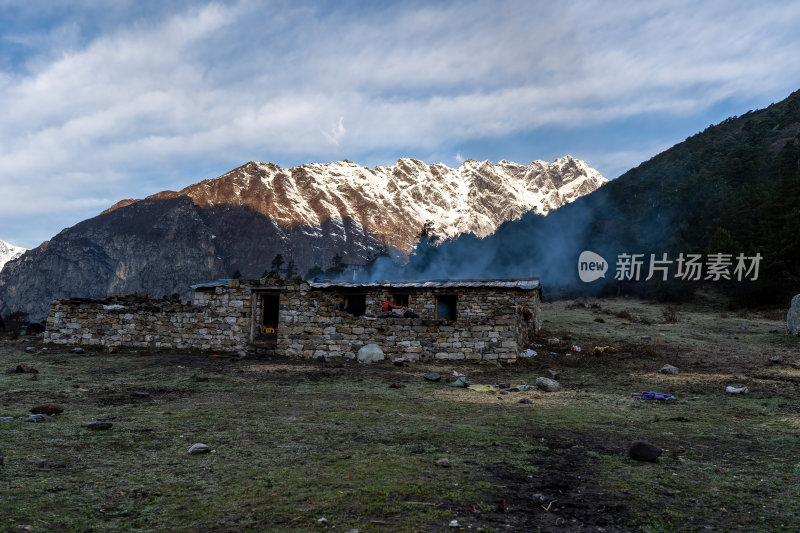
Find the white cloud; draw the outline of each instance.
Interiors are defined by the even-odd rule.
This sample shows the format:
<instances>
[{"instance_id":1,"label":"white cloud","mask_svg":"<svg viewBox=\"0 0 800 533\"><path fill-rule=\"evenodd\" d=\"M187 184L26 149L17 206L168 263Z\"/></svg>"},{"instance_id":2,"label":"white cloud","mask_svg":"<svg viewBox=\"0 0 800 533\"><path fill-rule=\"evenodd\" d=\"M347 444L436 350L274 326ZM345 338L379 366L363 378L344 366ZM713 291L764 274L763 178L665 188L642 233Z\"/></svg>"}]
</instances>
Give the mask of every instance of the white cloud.
<instances>
[{"instance_id":1,"label":"white cloud","mask_svg":"<svg viewBox=\"0 0 800 533\"><path fill-rule=\"evenodd\" d=\"M348 158L375 165L369 154L445 153L464 140L512 135L554 125L563 128L595 125L645 114L692 115L728 99L750 100L781 95L800 80L800 63L796 59L800 5L793 3L762 4L682 1L640 3L616 2L531 3L527 2L362 5L325 10L318 3L263 3L247 1L175 8L176 12L136 11L135 2L117 7L107 34L100 19L88 33L75 18L66 17L46 51L37 48L23 68L0 70L0 105L5 110L0 132L0 230L21 226L23 217L47 206L74 221L81 198L117 200L181 186L209 176L180 176L181 183L153 179L165 168L231 168L250 159L270 159L282 164ZM620 147L616 154L598 155L613 169L644 149ZM43 46L16 36L18 46ZM43 238L54 231L43 227Z\"/></svg>"}]
</instances>

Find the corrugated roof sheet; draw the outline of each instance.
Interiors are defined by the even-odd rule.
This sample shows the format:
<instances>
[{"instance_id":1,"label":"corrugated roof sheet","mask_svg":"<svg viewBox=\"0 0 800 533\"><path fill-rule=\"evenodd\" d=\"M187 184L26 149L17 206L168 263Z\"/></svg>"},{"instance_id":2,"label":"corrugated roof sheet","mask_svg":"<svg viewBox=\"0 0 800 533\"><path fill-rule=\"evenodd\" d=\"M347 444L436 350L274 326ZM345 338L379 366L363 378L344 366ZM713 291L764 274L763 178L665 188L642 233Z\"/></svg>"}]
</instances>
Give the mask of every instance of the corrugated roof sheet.
<instances>
[{"instance_id":1,"label":"corrugated roof sheet","mask_svg":"<svg viewBox=\"0 0 800 533\"><path fill-rule=\"evenodd\" d=\"M438 289L445 288L511 288L525 290L531 290L540 289L540 281L535 278L518 278L514 279L443 279L431 280L397 281L382 280L370 282L333 281L327 280L319 282L308 282L312 288L356 288L385 287L398 289L407 288L434 288Z\"/></svg>"},{"instance_id":2,"label":"corrugated roof sheet","mask_svg":"<svg viewBox=\"0 0 800 533\"><path fill-rule=\"evenodd\" d=\"M191 289L196 290L202 288L206 288L227 287L228 285L229 279L220 279L215 281L198 284L192 285L190 287Z\"/></svg>"}]
</instances>

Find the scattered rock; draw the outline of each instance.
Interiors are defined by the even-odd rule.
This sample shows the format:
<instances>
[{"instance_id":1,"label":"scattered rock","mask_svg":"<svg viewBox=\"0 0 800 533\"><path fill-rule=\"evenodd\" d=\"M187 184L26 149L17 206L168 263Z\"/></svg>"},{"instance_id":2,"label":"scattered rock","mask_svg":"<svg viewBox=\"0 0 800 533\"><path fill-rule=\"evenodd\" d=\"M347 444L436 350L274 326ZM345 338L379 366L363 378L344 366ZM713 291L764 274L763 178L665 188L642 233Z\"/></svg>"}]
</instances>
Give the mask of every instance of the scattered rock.
<instances>
[{"instance_id":1,"label":"scattered rock","mask_svg":"<svg viewBox=\"0 0 800 533\"><path fill-rule=\"evenodd\" d=\"M107 354L116 354L118 351L116 347L108 347L106 351Z\"/></svg>"},{"instance_id":2,"label":"scattered rock","mask_svg":"<svg viewBox=\"0 0 800 533\"><path fill-rule=\"evenodd\" d=\"M427 374L423 374L423 378L429 381L436 382L440 381L441 379L441 375L437 373L425 373Z\"/></svg>"},{"instance_id":3,"label":"scattered rock","mask_svg":"<svg viewBox=\"0 0 800 533\"><path fill-rule=\"evenodd\" d=\"M38 373L38 370L25 363L22 363L13 368L10 368L6 371L9 373L30 373L34 374Z\"/></svg>"},{"instance_id":4,"label":"scattered rock","mask_svg":"<svg viewBox=\"0 0 800 533\"><path fill-rule=\"evenodd\" d=\"M739 387L727 386L726 389L726 393L731 394L745 394L749 392L749 389L746 387Z\"/></svg>"},{"instance_id":5,"label":"scattered rock","mask_svg":"<svg viewBox=\"0 0 800 533\"><path fill-rule=\"evenodd\" d=\"M769 362L774 365L778 365L782 364L783 360L782 356L778 355L773 355L775 356L770 357Z\"/></svg>"},{"instance_id":6,"label":"scattered rock","mask_svg":"<svg viewBox=\"0 0 800 533\"><path fill-rule=\"evenodd\" d=\"M99 421L95 420L87 423L86 428L93 430L105 430L113 428L113 423L104 421Z\"/></svg>"},{"instance_id":7,"label":"scattered rock","mask_svg":"<svg viewBox=\"0 0 800 533\"><path fill-rule=\"evenodd\" d=\"M34 347L30 346L27 346L25 349L26 352L28 353L32 353L36 351Z\"/></svg>"},{"instance_id":8,"label":"scattered rock","mask_svg":"<svg viewBox=\"0 0 800 533\"><path fill-rule=\"evenodd\" d=\"M663 452L661 448L645 441L637 440L632 443L629 452L631 458L638 461L644 461L655 462Z\"/></svg>"},{"instance_id":9,"label":"scattered rock","mask_svg":"<svg viewBox=\"0 0 800 533\"><path fill-rule=\"evenodd\" d=\"M397 389L402 388L404 388L405 385L398 383L391 383L389 386L389 388Z\"/></svg>"},{"instance_id":10,"label":"scattered rock","mask_svg":"<svg viewBox=\"0 0 800 533\"><path fill-rule=\"evenodd\" d=\"M436 461L436 466L439 467L443 468L447 468L451 467L451 464L448 458L441 458Z\"/></svg>"},{"instance_id":11,"label":"scattered rock","mask_svg":"<svg viewBox=\"0 0 800 533\"><path fill-rule=\"evenodd\" d=\"M800 369L800 361L793 361L790 365L791 367L796 369Z\"/></svg>"},{"instance_id":12,"label":"scattered rock","mask_svg":"<svg viewBox=\"0 0 800 533\"><path fill-rule=\"evenodd\" d=\"M71 353L76 354L84 354L85 352L85 350L84 349L80 347L76 347L71 350Z\"/></svg>"},{"instance_id":13,"label":"scattered rock","mask_svg":"<svg viewBox=\"0 0 800 533\"><path fill-rule=\"evenodd\" d=\"M65 463L42 458L35 457L33 458L28 458L26 462L30 464L34 465L40 468L47 468L52 469L65 468L66 464Z\"/></svg>"},{"instance_id":14,"label":"scattered rock","mask_svg":"<svg viewBox=\"0 0 800 533\"><path fill-rule=\"evenodd\" d=\"M547 377L554 380L560 375L560 371L552 369L548 369L547 372Z\"/></svg>"},{"instance_id":15,"label":"scattered rock","mask_svg":"<svg viewBox=\"0 0 800 533\"><path fill-rule=\"evenodd\" d=\"M28 418L21 419L27 422L45 422L49 421L53 418L52 417L44 414L32 414L27 417Z\"/></svg>"},{"instance_id":16,"label":"scattered rock","mask_svg":"<svg viewBox=\"0 0 800 533\"><path fill-rule=\"evenodd\" d=\"M560 384L556 381L552 379L544 377L537 378L535 383L538 388L544 391L549 392L554 392L560 390Z\"/></svg>"},{"instance_id":17,"label":"scattered rock","mask_svg":"<svg viewBox=\"0 0 800 533\"><path fill-rule=\"evenodd\" d=\"M469 383L466 377L459 377L454 381L450 383L449 382L449 386L459 388L465 388L469 386Z\"/></svg>"},{"instance_id":18,"label":"scattered rock","mask_svg":"<svg viewBox=\"0 0 800 533\"><path fill-rule=\"evenodd\" d=\"M678 368L674 366L669 364L666 364L661 367L662 368L658 371L663 374L677 375L679 372Z\"/></svg>"},{"instance_id":19,"label":"scattered rock","mask_svg":"<svg viewBox=\"0 0 800 533\"><path fill-rule=\"evenodd\" d=\"M371 343L364 346L358 351L357 358L360 363L367 364L384 360L384 354L381 348L377 344Z\"/></svg>"},{"instance_id":20,"label":"scattered rock","mask_svg":"<svg viewBox=\"0 0 800 533\"><path fill-rule=\"evenodd\" d=\"M194 455L207 453L211 453L211 448L207 445L203 443L194 443L188 451L189 454Z\"/></svg>"},{"instance_id":21,"label":"scattered rock","mask_svg":"<svg viewBox=\"0 0 800 533\"><path fill-rule=\"evenodd\" d=\"M62 413L64 408L59 405L52 403L48 403L35 406L30 409L30 413L35 414L43 414L51 416Z\"/></svg>"},{"instance_id":22,"label":"scattered rock","mask_svg":"<svg viewBox=\"0 0 800 533\"><path fill-rule=\"evenodd\" d=\"M11 416L3 416L1 417L0 418L0 422L10 422L15 420L15 417Z\"/></svg>"},{"instance_id":23,"label":"scattered rock","mask_svg":"<svg viewBox=\"0 0 800 533\"><path fill-rule=\"evenodd\" d=\"M786 330L788 334L800 336L800 294L796 294L792 299L790 308L787 314L787 321Z\"/></svg>"},{"instance_id":24,"label":"scattered rock","mask_svg":"<svg viewBox=\"0 0 800 533\"><path fill-rule=\"evenodd\" d=\"M452 528L457 528L459 527L459 523L458 520L454 519L449 522L449 527Z\"/></svg>"},{"instance_id":25,"label":"scattered rock","mask_svg":"<svg viewBox=\"0 0 800 533\"><path fill-rule=\"evenodd\" d=\"M529 398L520 399L518 403L525 404L531 404L534 402Z\"/></svg>"}]
</instances>

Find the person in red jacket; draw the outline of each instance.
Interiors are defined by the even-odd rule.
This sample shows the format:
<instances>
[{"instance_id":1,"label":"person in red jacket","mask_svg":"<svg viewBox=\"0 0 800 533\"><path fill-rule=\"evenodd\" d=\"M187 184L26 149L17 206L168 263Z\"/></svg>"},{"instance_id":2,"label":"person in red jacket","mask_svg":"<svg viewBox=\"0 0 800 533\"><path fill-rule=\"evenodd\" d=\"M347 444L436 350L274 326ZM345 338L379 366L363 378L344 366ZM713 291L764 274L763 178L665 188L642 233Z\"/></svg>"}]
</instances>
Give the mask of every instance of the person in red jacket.
<instances>
[{"instance_id":1,"label":"person in red jacket","mask_svg":"<svg viewBox=\"0 0 800 533\"><path fill-rule=\"evenodd\" d=\"M395 305L391 302L389 298L387 298L387 299L382 305L382 312L387 313L391 312L394 309L401 309L404 307Z\"/></svg>"}]
</instances>

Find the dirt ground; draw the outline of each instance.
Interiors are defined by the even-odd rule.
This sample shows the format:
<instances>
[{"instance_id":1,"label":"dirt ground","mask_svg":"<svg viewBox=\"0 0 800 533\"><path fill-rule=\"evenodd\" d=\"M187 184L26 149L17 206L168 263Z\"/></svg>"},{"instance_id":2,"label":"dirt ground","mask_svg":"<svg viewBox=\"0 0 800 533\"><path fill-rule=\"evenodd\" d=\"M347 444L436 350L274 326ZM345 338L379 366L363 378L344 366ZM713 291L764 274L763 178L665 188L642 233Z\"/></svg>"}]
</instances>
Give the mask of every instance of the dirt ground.
<instances>
[{"instance_id":1,"label":"dirt ground","mask_svg":"<svg viewBox=\"0 0 800 533\"><path fill-rule=\"evenodd\" d=\"M0 422L0 452L4 457L0 490L6 512L0 523L3 531L306 531L310 530L367 531L783 531L800 521L796 506L800 465L793 450L800 449L800 340L783 333L782 310L732 311L707 303L673 306L623 299L552 302L544 306L545 329L531 346L538 355L509 364L472 364L450 361L398 366L387 363L361 367L351 361L308 361L124 350L116 354L89 352L80 356L30 338L0 343L0 362L5 369L25 362L39 370L37 374L5 373L0 377L0 416L24 416L34 404L54 401L66 409L49 424ZM664 449L656 463L633 461L627 453L632 440L644 439ZM553 370L562 390L507 392L500 384L529 384ZM471 383L494 385L492 393L449 387L453 370L467 375ZM194 440L208 441L220 451L199 461L184 452ZM638 401L630 396L645 389L677 396L671 403ZM113 421L114 429L105 435L84 429L89 419ZM445 379L435 384L421 378L424 372L439 372ZM749 388L747 395L725 394L727 385ZM681 369L675 376L658 372L667 362ZM594 346L616 348L592 355Z\"/></svg>"}]
</instances>

